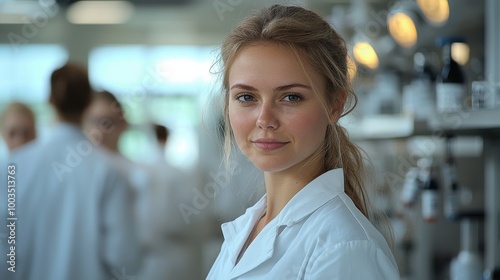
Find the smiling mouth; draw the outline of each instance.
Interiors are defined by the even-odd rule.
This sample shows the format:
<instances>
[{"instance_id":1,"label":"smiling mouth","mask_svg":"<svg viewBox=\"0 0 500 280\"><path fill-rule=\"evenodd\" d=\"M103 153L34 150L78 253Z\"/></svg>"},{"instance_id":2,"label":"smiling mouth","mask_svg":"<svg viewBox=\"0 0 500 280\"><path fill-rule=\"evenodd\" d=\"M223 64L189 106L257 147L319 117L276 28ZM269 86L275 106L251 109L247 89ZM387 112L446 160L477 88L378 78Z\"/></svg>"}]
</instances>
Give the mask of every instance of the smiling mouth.
<instances>
[{"instance_id":1,"label":"smiling mouth","mask_svg":"<svg viewBox=\"0 0 500 280\"><path fill-rule=\"evenodd\" d=\"M289 143L290 142L285 142L273 140L255 140L257 141L252 141L252 142L257 149L264 151L272 151L277 150L283 147Z\"/></svg>"}]
</instances>

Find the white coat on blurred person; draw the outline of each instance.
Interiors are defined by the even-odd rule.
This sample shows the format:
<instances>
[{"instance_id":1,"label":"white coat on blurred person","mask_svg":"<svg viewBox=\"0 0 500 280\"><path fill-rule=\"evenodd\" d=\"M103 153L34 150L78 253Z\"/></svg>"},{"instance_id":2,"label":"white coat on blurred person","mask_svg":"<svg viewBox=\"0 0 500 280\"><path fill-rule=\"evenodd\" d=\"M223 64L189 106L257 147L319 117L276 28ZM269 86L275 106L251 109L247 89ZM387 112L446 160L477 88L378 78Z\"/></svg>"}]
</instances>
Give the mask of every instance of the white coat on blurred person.
<instances>
[{"instance_id":1,"label":"white coat on blurred person","mask_svg":"<svg viewBox=\"0 0 500 280\"><path fill-rule=\"evenodd\" d=\"M119 139L128 128L123 107L115 95L107 91L94 93L92 102L84 115L84 129L92 141L103 148L111 162L129 181L134 191L134 217L138 226L140 244L144 249L143 266L138 274L138 279L145 280L166 280L170 279L181 280L193 280L193 267L192 246L186 237L186 230L187 226L178 209L179 202L184 201L182 197L192 198L192 193L186 180L187 176L183 176L181 171L168 164L163 157L164 149L168 136L168 130L164 127L162 132L162 146L156 153L157 157L151 165L140 164L130 160L119 151ZM155 126L156 131L160 126Z\"/></svg>"},{"instance_id":2,"label":"white coat on blurred person","mask_svg":"<svg viewBox=\"0 0 500 280\"><path fill-rule=\"evenodd\" d=\"M134 217L138 228L139 240L142 247L150 237L151 226L149 222L151 213L150 210L150 200L149 196L151 181L151 174L147 171L145 167L130 160L121 153L119 149L119 141L123 133L127 130L129 125L125 118L123 107L115 96L111 92L105 91L93 93L92 101L84 113L83 127L86 135L92 141L94 145L101 147L113 166L126 178L133 190L134 194Z\"/></svg>"},{"instance_id":3,"label":"white coat on blurred person","mask_svg":"<svg viewBox=\"0 0 500 280\"><path fill-rule=\"evenodd\" d=\"M92 99L86 69L70 63L52 72L50 102L57 114L60 123L55 127L46 141L39 140L20 149L9 158L7 164L15 166L16 186L16 203L15 214L17 218L15 236L15 274L7 270L10 264L2 259L0 267L0 278L22 280L95 280L128 279L138 268L141 259L132 216L131 191L125 179L109 163L106 156L85 137L80 128L83 112ZM2 220L6 221L6 199L0 201ZM1 254L2 258L6 256L4 241L2 239ZM5 171L0 175L2 182L6 182Z\"/></svg>"},{"instance_id":4,"label":"white coat on blurred person","mask_svg":"<svg viewBox=\"0 0 500 280\"><path fill-rule=\"evenodd\" d=\"M195 240L196 230L186 222L179 209L180 203L191 203L193 196L193 175L189 176L183 171L168 163L164 156L169 137L169 128L155 123L154 128L157 144L156 158L148 169L151 175L150 195L150 212L149 221L151 230L147 245L148 253L144 259L143 268L140 274L140 280L186 280L197 279L199 274L196 264L195 249Z\"/></svg>"}]
</instances>

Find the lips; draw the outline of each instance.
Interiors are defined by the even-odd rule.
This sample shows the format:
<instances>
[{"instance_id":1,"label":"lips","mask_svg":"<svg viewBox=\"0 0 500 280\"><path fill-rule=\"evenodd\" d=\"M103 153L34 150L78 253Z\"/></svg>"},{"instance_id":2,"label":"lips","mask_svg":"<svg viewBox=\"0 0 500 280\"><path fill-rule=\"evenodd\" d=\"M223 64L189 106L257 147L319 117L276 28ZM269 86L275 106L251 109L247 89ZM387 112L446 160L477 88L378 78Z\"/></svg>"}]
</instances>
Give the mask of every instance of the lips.
<instances>
[{"instance_id":1,"label":"lips","mask_svg":"<svg viewBox=\"0 0 500 280\"><path fill-rule=\"evenodd\" d=\"M289 143L290 142L285 141L281 141L274 139L259 139L252 141L252 142L257 149L264 151L272 151L277 150L283 147Z\"/></svg>"}]
</instances>

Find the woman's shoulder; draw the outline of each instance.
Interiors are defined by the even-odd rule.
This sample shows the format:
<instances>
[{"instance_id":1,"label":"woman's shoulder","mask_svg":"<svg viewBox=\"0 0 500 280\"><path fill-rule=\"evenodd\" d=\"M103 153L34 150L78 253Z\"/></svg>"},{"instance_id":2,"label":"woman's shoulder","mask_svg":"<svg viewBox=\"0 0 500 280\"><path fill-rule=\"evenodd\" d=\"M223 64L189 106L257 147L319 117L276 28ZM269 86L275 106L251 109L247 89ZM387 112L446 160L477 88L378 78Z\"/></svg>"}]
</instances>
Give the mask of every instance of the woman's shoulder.
<instances>
[{"instance_id":1,"label":"woman's shoulder","mask_svg":"<svg viewBox=\"0 0 500 280\"><path fill-rule=\"evenodd\" d=\"M386 243L384 238L378 230L374 226L356 207L349 197L345 194L340 194L329 201L320 207L309 216L304 222L305 227L313 229L312 231L326 242L334 244L359 240L371 242L378 245Z\"/></svg>"},{"instance_id":2,"label":"woman's shoulder","mask_svg":"<svg viewBox=\"0 0 500 280\"><path fill-rule=\"evenodd\" d=\"M355 206L346 194L341 194L324 204L304 220L302 227L308 231L308 237L305 246L311 253L311 257L316 260L318 264L324 263L320 259L327 259L332 260L332 256L335 256L339 263L347 262L354 257L362 263L368 262L372 258L377 258L380 262L374 266L374 271L377 271L376 267L384 267L390 271L397 271L397 265L390 248L385 238L375 227ZM386 279L398 279L392 276Z\"/></svg>"}]
</instances>

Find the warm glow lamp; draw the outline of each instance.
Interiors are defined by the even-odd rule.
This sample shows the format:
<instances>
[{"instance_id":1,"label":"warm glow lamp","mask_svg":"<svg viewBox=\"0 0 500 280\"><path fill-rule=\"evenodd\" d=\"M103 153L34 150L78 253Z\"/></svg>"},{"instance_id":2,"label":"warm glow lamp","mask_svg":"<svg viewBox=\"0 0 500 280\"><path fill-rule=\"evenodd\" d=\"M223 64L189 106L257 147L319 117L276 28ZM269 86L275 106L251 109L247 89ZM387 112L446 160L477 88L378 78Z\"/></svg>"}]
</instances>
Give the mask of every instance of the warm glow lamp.
<instances>
[{"instance_id":1,"label":"warm glow lamp","mask_svg":"<svg viewBox=\"0 0 500 280\"><path fill-rule=\"evenodd\" d=\"M419 21L418 8L413 2L404 1L397 4L392 9L389 13L387 20L388 30L392 38L401 46L406 48L410 48L415 46L418 38L417 25Z\"/></svg>"},{"instance_id":2,"label":"warm glow lamp","mask_svg":"<svg viewBox=\"0 0 500 280\"><path fill-rule=\"evenodd\" d=\"M451 44L451 55L454 60L461 65L464 65L469 61L470 51L469 45L464 42L456 42Z\"/></svg>"},{"instance_id":3,"label":"warm glow lamp","mask_svg":"<svg viewBox=\"0 0 500 280\"><path fill-rule=\"evenodd\" d=\"M370 69L375 69L377 68L379 64L379 60L378 56L373 47L371 44L365 41L360 41L356 43L355 44L353 48L353 54L356 61L361 64L369 68Z\"/></svg>"},{"instance_id":4,"label":"warm glow lamp","mask_svg":"<svg viewBox=\"0 0 500 280\"><path fill-rule=\"evenodd\" d=\"M416 0L418 6L427 20L433 25L438 26L445 24L449 17L450 11L449 4L448 0Z\"/></svg>"}]
</instances>

